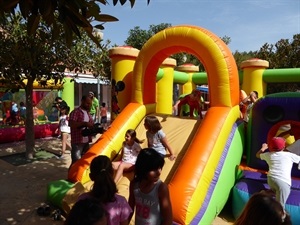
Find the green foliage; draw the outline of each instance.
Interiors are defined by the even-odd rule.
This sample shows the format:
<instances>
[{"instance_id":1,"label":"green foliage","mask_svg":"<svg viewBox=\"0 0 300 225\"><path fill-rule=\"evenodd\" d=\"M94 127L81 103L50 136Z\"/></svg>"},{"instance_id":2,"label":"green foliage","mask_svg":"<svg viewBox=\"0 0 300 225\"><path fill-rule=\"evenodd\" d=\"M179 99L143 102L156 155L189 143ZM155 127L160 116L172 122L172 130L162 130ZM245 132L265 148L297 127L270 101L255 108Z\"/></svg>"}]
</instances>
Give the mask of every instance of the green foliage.
<instances>
[{"instance_id":1,"label":"green foliage","mask_svg":"<svg viewBox=\"0 0 300 225\"><path fill-rule=\"evenodd\" d=\"M53 26L52 32L54 37L55 37L58 31L54 28L60 25L59 24L63 26L65 34L65 38L68 45L71 45L75 35L80 37L83 29L89 37L97 44L97 39L93 34L93 27L91 23L93 22L98 23L94 26L99 29L104 29L104 23L118 21L116 17L110 15L102 14L101 11L100 5L104 5L109 4L107 0L36 0L32 1L18 0L2 0L0 3L0 17L5 18L7 13L13 14L17 11L20 11L24 19L28 20L27 29L28 35L34 35L41 21L45 22L48 27ZM128 0L113 0L114 7L119 2L123 6ZM132 8L135 4L135 0L129 0ZM147 0L148 5L151 0Z\"/></svg>"},{"instance_id":2,"label":"green foliage","mask_svg":"<svg viewBox=\"0 0 300 225\"><path fill-rule=\"evenodd\" d=\"M125 44L140 50L143 46L152 36L161 31L167 28L172 26L171 24L167 23L162 23L158 25L150 25L148 30L144 30L137 26L132 29L129 30L127 39L125 40Z\"/></svg>"},{"instance_id":3,"label":"green foliage","mask_svg":"<svg viewBox=\"0 0 300 225\"><path fill-rule=\"evenodd\" d=\"M26 23L18 12L16 15L8 15L8 17L2 19L2 22L0 26L0 45L1 49L0 58L0 67L1 77L9 84L16 87L25 88L25 85L22 81L29 78L28 77L41 82L46 79L47 80L52 78L56 80L62 80L64 70L68 64L66 60L64 63L61 59L66 59L70 51L59 39L53 41L50 30L42 24L40 24L35 35L28 35L26 31L28 23Z\"/></svg>"},{"instance_id":4,"label":"green foliage","mask_svg":"<svg viewBox=\"0 0 300 225\"><path fill-rule=\"evenodd\" d=\"M243 61L253 58L255 58L255 52L249 51L251 52L241 52L235 51L233 54L235 60L239 70L241 70L240 66Z\"/></svg>"},{"instance_id":5,"label":"green foliage","mask_svg":"<svg viewBox=\"0 0 300 225\"><path fill-rule=\"evenodd\" d=\"M26 98L26 149L27 155L32 154L34 145L33 118L32 103L33 82L38 81L41 86L46 86L48 80L54 80L54 84L63 83L65 70L80 72L92 72L96 76L109 76L110 61L108 55L108 47L109 42L102 44L99 38L95 33L99 45L92 42L88 35L84 33L81 38L77 37L72 41L71 47L66 45L64 38L66 34L61 26L56 27L59 31L58 36L53 38L51 29L44 23L39 23L36 31L34 35L28 35L27 29L28 23L23 18L19 12L14 15L6 13L7 17L2 17L0 25L0 82L9 88L21 88L25 89ZM23 82L26 78L27 82Z\"/></svg>"},{"instance_id":6,"label":"green foliage","mask_svg":"<svg viewBox=\"0 0 300 225\"><path fill-rule=\"evenodd\" d=\"M36 80L42 85L46 85L47 80L54 79L55 83L63 80L65 68L71 71L92 71L95 76L108 76L110 73L110 62L107 49L109 42L103 45L99 40L97 33L91 23L96 22L95 28L104 29L103 23L117 21L119 20L113 16L101 13L100 4L104 5L108 4L108 0L35 0L31 1L19 0L0 0L0 46L1 50L0 57L0 79L2 83L8 84L15 88L24 88L26 95L26 104L27 108L26 113L26 154L28 158L33 158L34 138L34 130L32 103L33 82ZM119 2L122 6L128 0L113 0L113 6ZM129 0L132 8L136 0ZM27 79L27 84L23 83L23 79ZM92 39L93 45L88 41ZM148 5L151 0L147 0Z\"/></svg>"},{"instance_id":7,"label":"green foliage","mask_svg":"<svg viewBox=\"0 0 300 225\"><path fill-rule=\"evenodd\" d=\"M80 72L91 72L96 76L103 76L108 77L109 75L110 61L108 55L108 50L109 40L104 45L97 36L98 45L91 41L88 35L84 33L81 38L75 38L70 49L65 43L63 30L60 26L60 36L54 40L52 37L52 30L43 24L39 25L35 35L36 36L28 35L26 31L27 23L18 12L15 16L11 15L2 20L0 27L0 46L2 50L0 54L0 69L2 81L16 87L25 88L25 84L21 80L31 78L40 82L51 79L62 82L65 70Z\"/></svg>"},{"instance_id":8,"label":"green foliage","mask_svg":"<svg viewBox=\"0 0 300 225\"><path fill-rule=\"evenodd\" d=\"M146 42L151 36L149 36L148 32L146 30L142 30L139 26L137 26L135 27L129 31L129 35L127 39L125 40L125 44L140 50Z\"/></svg>"},{"instance_id":9,"label":"green foliage","mask_svg":"<svg viewBox=\"0 0 300 225\"><path fill-rule=\"evenodd\" d=\"M255 52L255 57L265 60L269 61L269 69L275 68L277 69L282 68L300 68L300 34L294 34L292 40L284 39L280 40L274 44L270 44L266 43L261 47L259 51ZM289 91L296 91L300 90L300 84L292 83L284 83L280 84L268 84L267 89L267 94L273 93Z\"/></svg>"},{"instance_id":10,"label":"green foliage","mask_svg":"<svg viewBox=\"0 0 300 225\"><path fill-rule=\"evenodd\" d=\"M230 37L225 35L224 37L221 37L222 41L227 45L230 44L231 40L231 38Z\"/></svg>"},{"instance_id":11,"label":"green foliage","mask_svg":"<svg viewBox=\"0 0 300 225\"><path fill-rule=\"evenodd\" d=\"M291 41L287 39L282 39L277 42L274 44L270 44L266 43L261 47L259 51L256 52L256 57L269 61L270 65L269 67L272 68L299 68L300 66L300 34L295 34L292 40Z\"/></svg>"},{"instance_id":12,"label":"green foliage","mask_svg":"<svg viewBox=\"0 0 300 225\"><path fill-rule=\"evenodd\" d=\"M296 83L271 83L267 85L267 94L277 93L282 92L295 92L300 90L300 84Z\"/></svg>"},{"instance_id":13,"label":"green foliage","mask_svg":"<svg viewBox=\"0 0 300 225\"><path fill-rule=\"evenodd\" d=\"M105 79L110 79L111 71L111 63L108 51L109 51L110 42L109 40L104 43L99 38L100 47L93 43L86 34L83 34L81 38L77 38L73 45L69 56L73 62L75 72L84 73L92 73L95 77L99 77Z\"/></svg>"}]
</instances>

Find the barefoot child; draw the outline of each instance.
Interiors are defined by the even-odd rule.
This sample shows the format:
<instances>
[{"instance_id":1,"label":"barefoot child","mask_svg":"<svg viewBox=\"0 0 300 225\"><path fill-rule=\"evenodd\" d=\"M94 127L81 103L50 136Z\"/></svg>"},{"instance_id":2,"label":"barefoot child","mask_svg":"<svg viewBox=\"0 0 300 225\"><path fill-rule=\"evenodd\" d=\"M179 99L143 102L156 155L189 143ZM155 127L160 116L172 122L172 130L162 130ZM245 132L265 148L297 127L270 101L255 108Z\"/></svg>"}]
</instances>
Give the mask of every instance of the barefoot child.
<instances>
[{"instance_id":1,"label":"barefoot child","mask_svg":"<svg viewBox=\"0 0 300 225\"><path fill-rule=\"evenodd\" d=\"M61 152L60 157L64 157L65 151L66 153L66 149L68 146L70 150L71 148L71 146L68 140L69 135L70 133L70 129L68 121L68 116L70 108L70 107L66 105L62 105L60 109L60 115L58 128L61 136L62 144L62 148Z\"/></svg>"},{"instance_id":2,"label":"barefoot child","mask_svg":"<svg viewBox=\"0 0 300 225\"><path fill-rule=\"evenodd\" d=\"M162 129L162 127L157 117L153 116L146 116L144 125L147 131L146 134L147 139L149 148L152 148L164 156L166 155L166 148L170 154L169 159L173 161L176 157L170 145L169 144L165 134Z\"/></svg>"},{"instance_id":3,"label":"barefoot child","mask_svg":"<svg viewBox=\"0 0 300 225\"><path fill-rule=\"evenodd\" d=\"M121 161L113 162L113 167L116 172L114 180L117 183L124 171L128 171L128 170L132 169L136 161L138 155L141 149L141 148L139 144L144 142L137 139L135 130L131 129L129 129L125 134L125 141L123 142L122 149L122 159Z\"/></svg>"}]
</instances>

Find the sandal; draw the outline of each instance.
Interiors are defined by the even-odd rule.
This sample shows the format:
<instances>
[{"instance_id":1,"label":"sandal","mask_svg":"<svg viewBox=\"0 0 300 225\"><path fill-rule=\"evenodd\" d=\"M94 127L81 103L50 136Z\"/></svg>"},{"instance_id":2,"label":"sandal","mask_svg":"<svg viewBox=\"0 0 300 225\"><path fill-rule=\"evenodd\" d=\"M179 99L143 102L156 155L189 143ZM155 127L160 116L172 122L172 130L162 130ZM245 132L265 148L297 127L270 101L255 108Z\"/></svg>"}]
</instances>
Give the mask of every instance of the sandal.
<instances>
[{"instance_id":1,"label":"sandal","mask_svg":"<svg viewBox=\"0 0 300 225\"><path fill-rule=\"evenodd\" d=\"M50 216L51 212L52 211L50 206L48 205L44 206L42 206L37 209L37 214L40 216Z\"/></svg>"}]
</instances>

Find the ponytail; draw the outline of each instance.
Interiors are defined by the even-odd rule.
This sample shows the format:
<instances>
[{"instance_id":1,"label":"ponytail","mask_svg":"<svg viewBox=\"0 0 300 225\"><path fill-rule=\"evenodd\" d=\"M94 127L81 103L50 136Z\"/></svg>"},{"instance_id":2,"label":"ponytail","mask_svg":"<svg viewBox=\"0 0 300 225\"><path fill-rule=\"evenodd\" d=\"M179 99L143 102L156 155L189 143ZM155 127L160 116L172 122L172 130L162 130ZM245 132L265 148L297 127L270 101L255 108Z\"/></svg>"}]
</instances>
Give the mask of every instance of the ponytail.
<instances>
[{"instance_id":1,"label":"ponytail","mask_svg":"<svg viewBox=\"0 0 300 225\"><path fill-rule=\"evenodd\" d=\"M137 138L136 138L133 140L137 143L141 144L145 141L144 140L140 140Z\"/></svg>"},{"instance_id":2,"label":"ponytail","mask_svg":"<svg viewBox=\"0 0 300 225\"><path fill-rule=\"evenodd\" d=\"M91 190L91 194L102 203L106 203L115 201L115 195L117 192L117 188L113 178L113 171L112 164L110 160L107 156L101 155L93 159L93 160L90 167L90 177L93 182L94 180L94 183Z\"/></svg>"}]
</instances>

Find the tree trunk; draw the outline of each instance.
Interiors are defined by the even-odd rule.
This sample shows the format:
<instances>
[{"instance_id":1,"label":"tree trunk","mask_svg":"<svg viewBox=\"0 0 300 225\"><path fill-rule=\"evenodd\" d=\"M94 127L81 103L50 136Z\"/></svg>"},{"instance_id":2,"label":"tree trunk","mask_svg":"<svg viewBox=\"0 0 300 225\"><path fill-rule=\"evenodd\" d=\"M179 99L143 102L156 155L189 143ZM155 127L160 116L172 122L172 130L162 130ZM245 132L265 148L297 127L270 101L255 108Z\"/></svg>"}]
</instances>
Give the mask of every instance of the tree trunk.
<instances>
[{"instance_id":1,"label":"tree trunk","mask_svg":"<svg viewBox=\"0 0 300 225\"><path fill-rule=\"evenodd\" d=\"M26 116L25 127L26 125L25 132L26 152L26 156L28 159L32 159L34 156L35 137L34 130L33 110L33 103L32 105L33 97L33 85L34 79L32 78L28 78L27 83L25 88L26 106Z\"/></svg>"}]
</instances>

